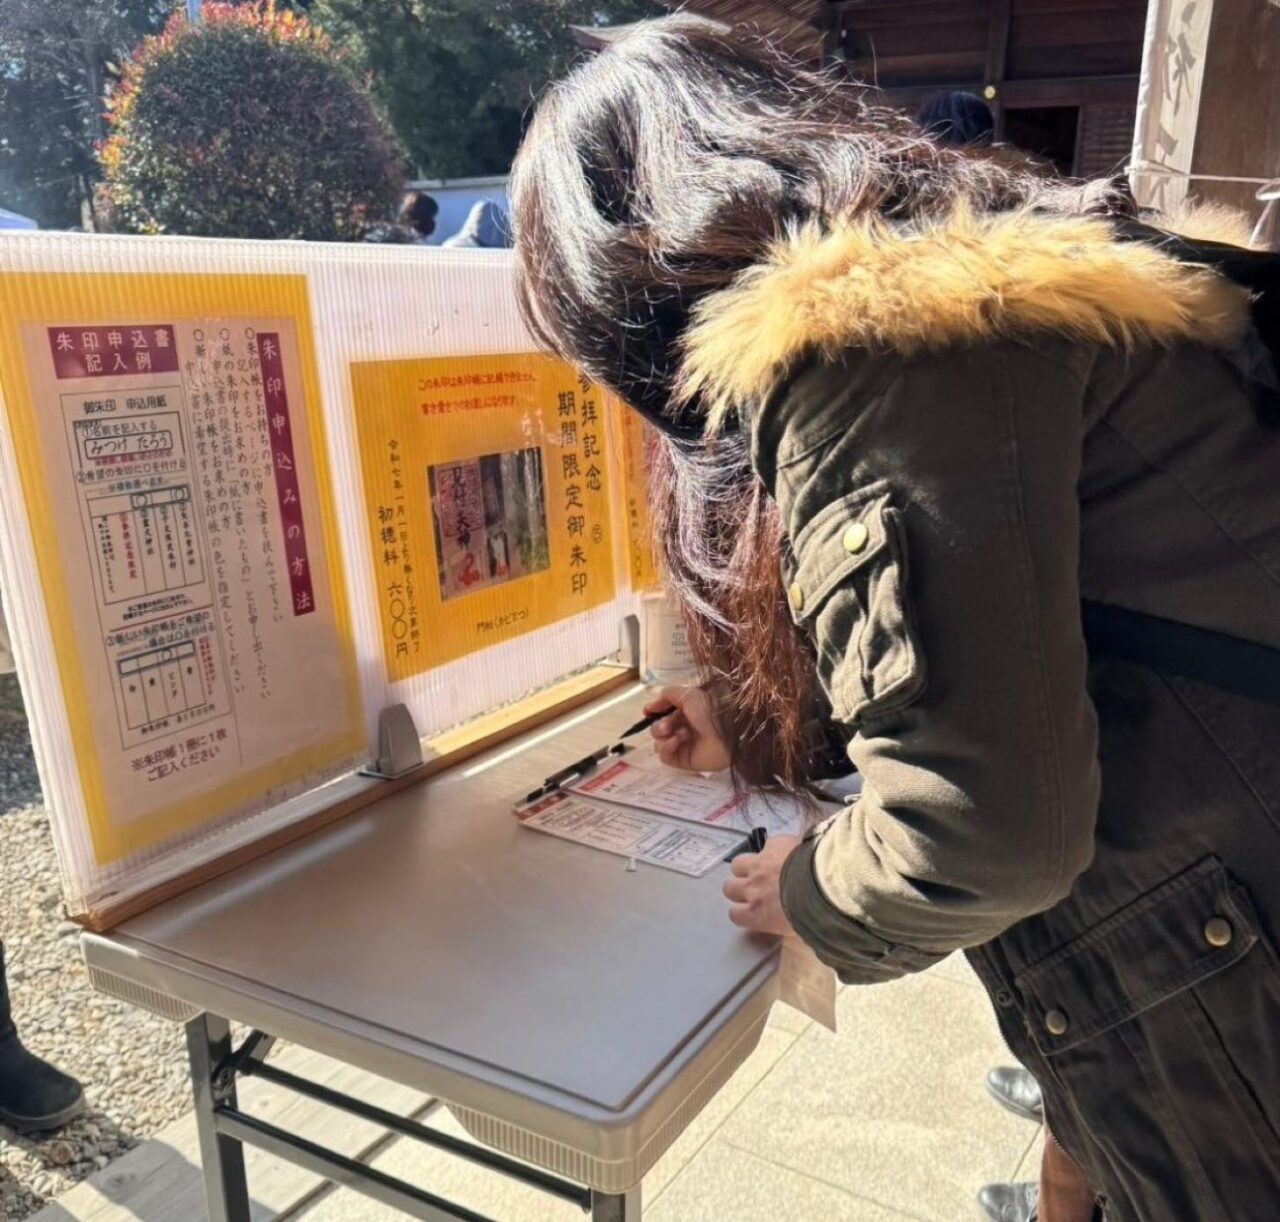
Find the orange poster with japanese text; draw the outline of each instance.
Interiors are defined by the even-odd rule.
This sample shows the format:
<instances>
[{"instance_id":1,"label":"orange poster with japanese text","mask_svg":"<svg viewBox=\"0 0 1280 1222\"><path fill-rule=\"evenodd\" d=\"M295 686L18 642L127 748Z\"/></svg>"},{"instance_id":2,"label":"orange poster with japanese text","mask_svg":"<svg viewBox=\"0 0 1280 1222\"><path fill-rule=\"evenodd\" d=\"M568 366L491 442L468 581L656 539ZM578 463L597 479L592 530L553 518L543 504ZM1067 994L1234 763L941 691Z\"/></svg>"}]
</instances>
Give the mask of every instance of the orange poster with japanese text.
<instances>
[{"instance_id":1,"label":"orange poster with japanese text","mask_svg":"<svg viewBox=\"0 0 1280 1222\"><path fill-rule=\"evenodd\" d=\"M352 385L387 676L395 682L601 605L615 596L614 545L608 412L603 395L570 366L542 353L364 362L352 365Z\"/></svg>"}]
</instances>

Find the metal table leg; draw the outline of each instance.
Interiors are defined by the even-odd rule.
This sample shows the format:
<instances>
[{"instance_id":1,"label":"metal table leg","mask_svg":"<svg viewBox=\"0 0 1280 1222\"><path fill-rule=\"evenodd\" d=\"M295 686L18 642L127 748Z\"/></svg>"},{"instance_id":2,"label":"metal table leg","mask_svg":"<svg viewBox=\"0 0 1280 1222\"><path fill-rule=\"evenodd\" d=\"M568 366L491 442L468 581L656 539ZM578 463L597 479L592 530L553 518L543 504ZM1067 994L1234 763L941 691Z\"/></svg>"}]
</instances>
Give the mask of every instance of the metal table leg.
<instances>
[{"instance_id":1,"label":"metal table leg","mask_svg":"<svg viewBox=\"0 0 1280 1222\"><path fill-rule=\"evenodd\" d=\"M624 1194L601 1194L452 1138L262 1062L272 1039L254 1031L238 1051L233 1051L228 1021L206 1012L190 1022L186 1029L209 1222L251 1222L243 1147L246 1142L405 1212L406 1216L436 1221L489 1222L484 1216L241 1112L237 1106L236 1079L239 1074L257 1075L431 1145L443 1147L460 1156L578 1205L595 1222L641 1222L641 1195L639 1185Z\"/></svg>"},{"instance_id":2,"label":"metal table leg","mask_svg":"<svg viewBox=\"0 0 1280 1222\"><path fill-rule=\"evenodd\" d=\"M592 1192L591 1216L592 1222L641 1222L641 1190L638 1184L635 1188L622 1195L611 1195Z\"/></svg>"},{"instance_id":3,"label":"metal table leg","mask_svg":"<svg viewBox=\"0 0 1280 1222\"><path fill-rule=\"evenodd\" d=\"M236 1105L235 1075L224 1075L225 1080L215 1082L215 1069L231 1054L230 1026L226 1019L203 1013L186 1025L189 1060L194 1092L194 1105L205 1184L209 1222L250 1222L250 1207L242 1143L217 1133L214 1109L217 1104Z\"/></svg>"}]
</instances>

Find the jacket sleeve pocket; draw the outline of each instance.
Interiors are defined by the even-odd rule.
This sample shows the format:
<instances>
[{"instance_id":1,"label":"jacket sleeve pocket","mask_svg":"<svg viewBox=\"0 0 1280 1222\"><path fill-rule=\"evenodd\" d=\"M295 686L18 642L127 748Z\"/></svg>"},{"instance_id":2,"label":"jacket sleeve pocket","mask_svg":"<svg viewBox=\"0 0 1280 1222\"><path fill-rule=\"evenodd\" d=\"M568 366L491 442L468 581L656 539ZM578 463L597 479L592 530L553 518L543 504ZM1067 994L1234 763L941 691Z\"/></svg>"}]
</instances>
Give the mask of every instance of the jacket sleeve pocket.
<instances>
[{"instance_id":1,"label":"jacket sleeve pocket","mask_svg":"<svg viewBox=\"0 0 1280 1222\"><path fill-rule=\"evenodd\" d=\"M835 718L851 725L904 707L918 698L925 685L924 661L910 613L906 545L902 520L886 484L878 483L849 494L829 504L807 524L794 541L794 571L787 588L795 621L809 632L817 651L819 676L830 701Z\"/></svg>"}]
</instances>

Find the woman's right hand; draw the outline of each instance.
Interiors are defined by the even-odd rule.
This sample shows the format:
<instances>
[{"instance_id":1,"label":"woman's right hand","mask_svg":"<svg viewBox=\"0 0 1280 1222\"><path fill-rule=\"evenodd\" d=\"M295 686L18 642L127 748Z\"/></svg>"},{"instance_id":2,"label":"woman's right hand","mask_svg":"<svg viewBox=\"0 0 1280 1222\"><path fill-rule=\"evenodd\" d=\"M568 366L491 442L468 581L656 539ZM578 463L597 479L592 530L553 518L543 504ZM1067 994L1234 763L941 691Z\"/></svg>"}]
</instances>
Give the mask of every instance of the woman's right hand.
<instances>
[{"instance_id":1,"label":"woman's right hand","mask_svg":"<svg viewBox=\"0 0 1280 1222\"><path fill-rule=\"evenodd\" d=\"M687 771L702 772L722 771L730 766L730 752L715 723L710 697L700 687L670 687L662 690L656 698L645 706L645 714L651 714L671 707L674 711L650 728L662 764Z\"/></svg>"}]
</instances>

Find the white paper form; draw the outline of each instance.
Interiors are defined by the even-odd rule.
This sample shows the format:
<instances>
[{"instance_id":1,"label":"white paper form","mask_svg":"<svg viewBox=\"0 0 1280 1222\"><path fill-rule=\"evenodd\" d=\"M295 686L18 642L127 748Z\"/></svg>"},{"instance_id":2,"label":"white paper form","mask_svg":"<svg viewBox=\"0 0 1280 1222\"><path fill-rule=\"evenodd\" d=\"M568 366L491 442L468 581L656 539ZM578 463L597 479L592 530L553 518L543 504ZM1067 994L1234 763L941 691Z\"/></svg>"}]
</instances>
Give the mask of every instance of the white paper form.
<instances>
[{"instance_id":1,"label":"white paper form","mask_svg":"<svg viewBox=\"0 0 1280 1222\"><path fill-rule=\"evenodd\" d=\"M586 796L696 822L715 822L737 804L738 798L725 774L705 775L666 768L659 764L640 763L640 757L629 754L612 762L608 761L586 776L566 783L563 787Z\"/></svg>"},{"instance_id":2,"label":"white paper form","mask_svg":"<svg viewBox=\"0 0 1280 1222\"><path fill-rule=\"evenodd\" d=\"M736 792L727 773L706 774L690 773L667 767L654 756L630 752L623 758L604 764L596 771L567 783L563 787L583 795L642 810L663 813L676 818L744 832L761 827L770 835L803 835L813 812L788 793ZM830 812L819 808L818 818Z\"/></svg>"},{"instance_id":3,"label":"white paper form","mask_svg":"<svg viewBox=\"0 0 1280 1222\"><path fill-rule=\"evenodd\" d=\"M721 828L696 826L667 816L595 802L575 794L559 791L532 804L515 808L517 816L527 827L618 855L699 877L743 844L742 834Z\"/></svg>"}]
</instances>

